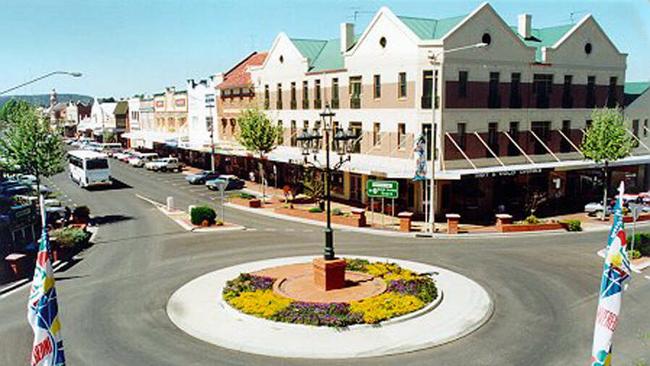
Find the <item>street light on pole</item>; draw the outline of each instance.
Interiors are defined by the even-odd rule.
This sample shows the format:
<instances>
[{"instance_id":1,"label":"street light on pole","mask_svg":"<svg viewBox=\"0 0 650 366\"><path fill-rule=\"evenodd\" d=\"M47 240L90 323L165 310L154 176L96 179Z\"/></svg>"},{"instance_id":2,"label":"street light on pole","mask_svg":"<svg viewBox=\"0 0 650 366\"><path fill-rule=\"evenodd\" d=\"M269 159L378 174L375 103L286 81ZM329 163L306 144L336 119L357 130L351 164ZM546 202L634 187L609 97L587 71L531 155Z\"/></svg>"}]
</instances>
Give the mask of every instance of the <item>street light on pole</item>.
<instances>
[{"instance_id":1,"label":"street light on pole","mask_svg":"<svg viewBox=\"0 0 650 366\"><path fill-rule=\"evenodd\" d=\"M432 236L435 232L435 197L436 192L435 179L435 163L437 150L435 144L437 130L435 127L435 114L436 110L435 105L435 88L437 87L435 84L435 71L432 70L432 86L431 101L432 117L431 138L429 138L429 149L431 156L431 163L430 167L431 173L431 181L429 195L429 222L427 226L427 230ZM444 50L437 54L431 52L428 57L429 61L432 66L440 61L436 59L441 55L464 50L487 47L489 44L481 42L475 44ZM442 81L441 85L444 84L443 64L440 64L440 77ZM439 131L444 131L441 124Z\"/></svg>"},{"instance_id":2,"label":"street light on pole","mask_svg":"<svg viewBox=\"0 0 650 366\"><path fill-rule=\"evenodd\" d=\"M56 71L54 71L38 77L5 90L0 91L0 95L2 95L23 87L41 80L55 75L66 75L71 76L76 78L82 76L82 73L78 72Z\"/></svg>"}]
</instances>

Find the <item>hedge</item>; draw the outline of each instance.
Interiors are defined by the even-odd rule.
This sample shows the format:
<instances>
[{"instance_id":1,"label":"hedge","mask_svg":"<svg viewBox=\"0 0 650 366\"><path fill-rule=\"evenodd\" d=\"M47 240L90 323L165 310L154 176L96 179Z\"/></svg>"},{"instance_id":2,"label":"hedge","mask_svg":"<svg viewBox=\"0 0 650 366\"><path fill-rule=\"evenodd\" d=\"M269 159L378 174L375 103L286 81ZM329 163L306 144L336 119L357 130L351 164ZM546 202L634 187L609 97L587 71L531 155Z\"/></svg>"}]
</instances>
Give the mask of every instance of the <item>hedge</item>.
<instances>
[{"instance_id":1,"label":"hedge","mask_svg":"<svg viewBox=\"0 0 650 366\"><path fill-rule=\"evenodd\" d=\"M638 250L642 256L650 256L650 233L643 232L635 234L634 246L634 250ZM627 245L631 250L632 239L632 235L627 236Z\"/></svg>"},{"instance_id":2,"label":"hedge","mask_svg":"<svg viewBox=\"0 0 650 366\"><path fill-rule=\"evenodd\" d=\"M83 246L87 244L90 234L82 229L74 227L68 227L60 229L54 230L50 233L50 237L56 237L57 241L61 247L72 248L78 248Z\"/></svg>"},{"instance_id":3,"label":"hedge","mask_svg":"<svg viewBox=\"0 0 650 366\"><path fill-rule=\"evenodd\" d=\"M194 225L201 225L206 219L210 225L214 225L216 218L216 213L211 207L205 206L199 206L193 208L190 214L191 222Z\"/></svg>"}]
</instances>

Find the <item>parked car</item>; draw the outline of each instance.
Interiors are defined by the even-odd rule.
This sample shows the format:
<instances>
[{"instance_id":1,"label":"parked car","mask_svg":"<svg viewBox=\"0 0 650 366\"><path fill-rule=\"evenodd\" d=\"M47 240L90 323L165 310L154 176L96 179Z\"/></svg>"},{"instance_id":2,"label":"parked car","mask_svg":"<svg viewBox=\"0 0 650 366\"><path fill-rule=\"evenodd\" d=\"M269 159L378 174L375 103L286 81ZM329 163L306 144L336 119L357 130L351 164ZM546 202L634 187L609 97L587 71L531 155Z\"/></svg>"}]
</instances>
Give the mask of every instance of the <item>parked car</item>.
<instances>
[{"instance_id":1,"label":"parked car","mask_svg":"<svg viewBox=\"0 0 650 366\"><path fill-rule=\"evenodd\" d=\"M132 157L128 160L129 165L133 166L134 167L144 167L144 165L148 162L158 159L158 155L155 153L134 153Z\"/></svg>"},{"instance_id":2,"label":"parked car","mask_svg":"<svg viewBox=\"0 0 650 366\"><path fill-rule=\"evenodd\" d=\"M591 202L587 204L586 204L584 208L584 212L588 214L587 215L591 216L595 216L600 215L603 211L603 204L600 202ZM612 208L609 204L606 208L606 215L610 215L612 212Z\"/></svg>"},{"instance_id":3,"label":"parked car","mask_svg":"<svg viewBox=\"0 0 650 366\"><path fill-rule=\"evenodd\" d=\"M156 171L176 171L180 172L182 169L182 165L177 158L168 157L166 158L154 160L145 164L145 168L149 170Z\"/></svg>"},{"instance_id":4,"label":"parked car","mask_svg":"<svg viewBox=\"0 0 650 366\"><path fill-rule=\"evenodd\" d=\"M45 185L41 184L40 187L40 193L45 195L49 194L53 192L50 188ZM37 188L39 188L36 184L32 184L31 186L33 190L33 191L37 192Z\"/></svg>"},{"instance_id":5,"label":"parked car","mask_svg":"<svg viewBox=\"0 0 650 366\"><path fill-rule=\"evenodd\" d=\"M224 190L238 190L244 188L245 182L237 177L233 175L221 175L218 179L209 180L205 183L209 190L219 190L218 183L225 181L226 186Z\"/></svg>"},{"instance_id":6,"label":"parked car","mask_svg":"<svg viewBox=\"0 0 650 366\"><path fill-rule=\"evenodd\" d=\"M220 177L220 173L211 171L202 171L195 174L192 174L185 177L186 181L190 184L205 184L208 180L213 180Z\"/></svg>"}]
</instances>

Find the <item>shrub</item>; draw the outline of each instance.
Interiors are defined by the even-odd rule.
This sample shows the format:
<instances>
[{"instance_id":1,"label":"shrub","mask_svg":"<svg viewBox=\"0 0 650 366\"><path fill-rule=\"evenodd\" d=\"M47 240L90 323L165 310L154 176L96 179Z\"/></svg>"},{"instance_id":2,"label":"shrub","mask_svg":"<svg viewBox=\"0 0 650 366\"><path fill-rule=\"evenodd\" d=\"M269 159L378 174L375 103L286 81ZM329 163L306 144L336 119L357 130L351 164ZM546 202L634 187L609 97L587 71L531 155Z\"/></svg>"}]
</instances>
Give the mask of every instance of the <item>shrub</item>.
<instances>
[{"instance_id":1,"label":"shrub","mask_svg":"<svg viewBox=\"0 0 650 366\"><path fill-rule=\"evenodd\" d=\"M418 278L417 274L409 270L401 268L400 266L394 263L386 263L376 262L378 263L373 263L366 266L366 273L376 277L379 277L387 281L398 280L413 280Z\"/></svg>"},{"instance_id":2,"label":"shrub","mask_svg":"<svg viewBox=\"0 0 650 366\"><path fill-rule=\"evenodd\" d=\"M56 237L57 241L61 247L70 248L77 248L86 245L91 234L81 229L74 227L67 227L65 228L53 230L50 234L51 237Z\"/></svg>"},{"instance_id":3,"label":"shrub","mask_svg":"<svg viewBox=\"0 0 650 366\"><path fill-rule=\"evenodd\" d=\"M233 298L228 301L232 306L247 314L265 318L270 318L275 314L287 308L292 302L292 300L275 294L272 290L257 290L252 292L243 292L238 296Z\"/></svg>"},{"instance_id":4,"label":"shrub","mask_svg":"<svg viewBox=\"0 0 650 366\"><path fill-rule=\"evenodd\" d=\"M529 215L531 216L526 217L524 221L524 223L528 224L535 225L540 223L540 220L534 215Z\"/></svg>"},{"instance_id":5,"label":"shrub","mask_svg":"<svg viewBox=\"0 0 650 366\"><path fill-rule=\"evenodd\" d=\"M634 249L639 251L642 256L650 256L650 233L643 232L641 233L636 233L634 237ZM631 245L633 237L631 235L626 238L629 247Z\"/></svg>"},{"instance_id":6,"label":"shrub","mask_svg":"<svg viewBox=\"0 0 650 366\"><path fill-rule=\"evenodd\" d=\"M367 271L365 267L371 263L367 260L363 259L352 258L345 258L346 264L346 270L366 273Z\"/></svg>"},{"instance_id":7,"label":"shrub","mask_svg":"<svg viewBox=\"0 0 650 366\"><path fill-rule=\"evenodd\" d=\"M637 259L641 257L641 255L640 251L636 250L630 250L628 251L628 255L629 259L634 260L632 259Z\"/></svg>"},{"instance_id":8,"label":"shrub","mask_svg":"<svg viewBox=\"0 0 650 366\"><path fill-rule=\"evenodd\" d=\"M204 220L207 220L210 225L215 223L216 216L216 212L211 208L207 206L199 206L193 208L190 214L191 222L194 225L201 225Z\"/></svg>"},{"instance_id":9,"label":"shrub","mask_svg":"<svg viewBox=\"0 0 650 366\"><path fill-rule=\"evenodd\" d=\"M269 277L253 275L246 273L242 273L235 279L227 281L223 291L223 295L224 299L229 300L238 296L244 292L253 292L259 290L267 290L271 289L275 280Z\"/></svg>"},{"instance_id":10,"label":"shrub","mask_svg":"<svg viewBox=\"0 0 650 366\"><path fill-rule=\"evenodd\" d=\"M247 199L248 200L256 198L256 196L252 194L244 192L243 192L239 194L239 197L243 199Z\"/></svg>"},{"instance_id":11,"label":"shrub","mask_svg":"<svg viewBox=\"0 0 650 366\"><path fill-rule=\"evenodd\" d=\"M340 208L335 208L332 210L332 214L336 216L340 216L344 214L343 213Z\"/></svg>"},{"instance_id":12,"label":"shrub","mask_svg":"<svg viewBox=\"0 0 650 366\"><path fill-rule=\"evenodd\" d=\"M363 316L359 313L351 313L349 304L341 303L320 303L298 302L292 303L284 309L276 313L272 318L272 320L297 324L301 324L319 326L344 327L355 324L363 323Z\"/></svg>"},{"instance_id":13,"label":"shrub","mask_svg":"<svg viewBox=\"0 0 650 366\"><path fill-rule=\"evenodd\" d=\"M582 231L581 222L580 220L569 220L562 222L566 225L567 231L573 232L578 231Z\"/></svg>"},{"instance_id":14,"label":"shrub","mask_svg":"<svg viewBox=\"0 0 650 366\"><path fill-rule=\"evenodd\" d=\"M436 284L431 278L422 276L420 279L406 281L404 280L391 280L386 291L415 296L425 303L429 303L438 297Z\"/></svg>"},{"instance_id":15,"label":"shrub","mask_svg":"<svg viewBox=\"0 0 650 366\"><path fill-rule=\"evenodd\" d=\"M75 220L87 222L89 219L90 215L90 211L88 207L86 206L79 206L75 208L74 209L72 214L75 219Z\"/></svg>"},{"instance_id":16,"label":"shrub","mask_svg":"<svg viewBox=\"0 0 650 366\"><path fill-rule=\"evenodd\" d=\"M313 213L321 213L324 211L319 207L312 207L310 208L309 208L308 212Z\"/></svg>"},{"instance_id":17,"label":"shrub","mask_svg":"<svg viewBox=\"0 0 650 366\"><path fill-rule=\"evenodd\" d=\"M221 219L217 219L215 223L217 227L218 226L223 226L224 224L223 220Z\"/></svg>"},{"instance_id":18,"label":"shrub","mask_svg":"<svg viewBox=\"0 0 650 366\"><path fill-rule=\"evenodd\" d=\"M404 295L394 292L389 292L359 301L355 301L350 304L350 310L354 313L358 313L362 315L365 322L370 324L374 324L382 321L391 318L418 310L424 306L424 302L415 296L411 295Z\"/></svg>"}]
</instances>

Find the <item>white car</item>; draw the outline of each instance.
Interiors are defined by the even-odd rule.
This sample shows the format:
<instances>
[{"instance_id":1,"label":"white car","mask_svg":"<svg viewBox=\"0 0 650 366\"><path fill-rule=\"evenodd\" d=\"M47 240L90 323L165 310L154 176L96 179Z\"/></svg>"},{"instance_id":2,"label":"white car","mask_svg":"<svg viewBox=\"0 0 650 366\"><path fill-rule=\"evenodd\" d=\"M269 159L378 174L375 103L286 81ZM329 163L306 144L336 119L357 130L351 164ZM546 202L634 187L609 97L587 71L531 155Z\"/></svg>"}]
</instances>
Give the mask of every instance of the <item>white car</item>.
<instances>
[{"instance_id":1,"label":"white car","mask_svg":"<svg viewBox=\"0 0 650 366\"><path fill-rule=\"evenodd\" d=\"M158 159L145 164L145 168L149 170L156 171L176 171L180 172L182 170L182 166L180 162L179 162L177 158L168 157L166 158Z\"/></svg>"},{"instance_id":2,"label":"white car","mask_svg":"<svg viewBox=\"0 0 650 366\"><path fill-rule=\"evenodd\" d=\"M134 167L144 167L146 163L158 159L158 155L155 153L137 153L133 155L133 157L128 160L129 165L133 166Z\"/></svg>"},{"instance_id":3,"label":"white car","mask_svg":"<svg viewBox=\"0 0 650 366\"><path fill-rule=\"evenodd\" d=\"M593 202L586 204L584 208L584 212L588 214L586 215L593 216L600 215L603 211L603 207L602 203L596 202ZM606 215L610 215L611 213L611 208L607 207Z\"/></svg>"}]
</instances>

